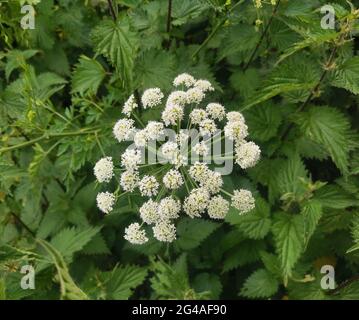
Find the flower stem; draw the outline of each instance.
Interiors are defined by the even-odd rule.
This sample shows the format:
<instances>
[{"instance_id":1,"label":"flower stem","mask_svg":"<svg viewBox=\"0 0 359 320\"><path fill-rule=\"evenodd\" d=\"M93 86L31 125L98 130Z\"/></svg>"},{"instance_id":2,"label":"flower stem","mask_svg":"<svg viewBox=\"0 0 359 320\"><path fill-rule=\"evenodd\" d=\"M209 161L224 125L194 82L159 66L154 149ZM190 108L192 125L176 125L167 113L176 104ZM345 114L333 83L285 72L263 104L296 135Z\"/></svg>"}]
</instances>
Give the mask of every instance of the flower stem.
<instances>
[{"instance_id":1,"label":"flower stem","mask_svg":"<svg viewBox=\"0 0 359 320\"><path fill-rule=\"evenodd\" d=\"M96 133L100 130L88 131L84 131L83 129L78 131L72 132L66 132L54 134L45 134L41 136L25 142L13 146L2 148L0 150L0 154L6 152L15 150L23 148L34 144L41 141L46 140L53 138L60 138L73 136L77 136L91 134Z\"/></svg>"}]
</instances>

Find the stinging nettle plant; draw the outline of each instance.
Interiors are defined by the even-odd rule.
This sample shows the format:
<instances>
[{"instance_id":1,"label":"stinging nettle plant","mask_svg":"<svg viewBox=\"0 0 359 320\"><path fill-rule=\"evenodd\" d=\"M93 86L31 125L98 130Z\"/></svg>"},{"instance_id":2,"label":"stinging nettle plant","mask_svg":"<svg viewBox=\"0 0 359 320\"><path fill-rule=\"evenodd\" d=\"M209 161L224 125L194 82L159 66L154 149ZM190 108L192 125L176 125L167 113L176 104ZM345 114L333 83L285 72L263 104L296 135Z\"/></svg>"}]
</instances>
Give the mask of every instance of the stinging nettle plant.
<instances>
[{"instance_id":1,"label":"stinging nettle plant","mask_svg":"<svg viewBox=\"0 0 359 320\"><path fill-rule=\"evenodd\" d=\"M197 80L189 74L183 73L174 78L173 85L177 90L171 92L166 99L160 88L151 88L144 91L139 103L132 94L125 103L121 111L126 117L117 121L113 129L113 134L119 143L123 143L127 140L133 140L135 144L128 147L121 156L120 167L117 172L112 157L104 157L97 162L94 168L94 173L99 183L109 183L114 175L118 180L118 186L114 193L106 191L97 194L97 205L100 210L108 215L113 209L117 199L124 195L138 191L146 200L139 209L138 217L142 220L141 224L134 222L125 229L125 239L134 244L145 244L149 239L143 227L144 224L151 225L153 234L156 239L163 242L173 242L176 238L176 229L175 222L183 213L192 218L203 218L206 212L210 219L224 219L228 213L230 205L237 209L239 214L246 214L255 208L255 202L251 192L245 189L235 190L231 193L224 189L221 173L210 169L207 164L211 158L212 144L227 138L235 147L234 152L213 154L213 159L218 158L234 160L242 169L254 167L260 158L260 148L253 142L247 141L248 129L242 114L235 111L227 112L224 106L217 102L206 102L210 93L215 90L210 82L202 79ZM137 110L141 107L145 109L162 108L161 121L149 121L145 126ZM164 161L156 162L156 140L162 140L166 129L174 128L172 138L160 145L161 154ZM155 161L141 164L146 148L150 154L155 152ZM187 194L183 199L177 192L184 188ZM194 134L190 134L192 127L196 128ZM197 156L195 160L191 159L191 154ZM140 130L136 129L136 125L142 126Z\"/></svg>"},{"instance_id":2,"label":"stinging nettle plant","mask_svg":"<svg viewBox=\"0 0 359 320\"><path fill-rule=\"evenodd\" d=\"M236 299L359 299L359 159L358 116L359 72L358 41L359 19L358 0L145 0L118 1L112 0L13 0L0 3L0 299ZM34 266L36 290L19 290L22 265ZM32 4L36 12L35 29L21 29L21 5ZM334 289L322 286L323 270L334 270ZM329 8L331 23L323 29L324 8Z\"/></svg>"}]
</instances>

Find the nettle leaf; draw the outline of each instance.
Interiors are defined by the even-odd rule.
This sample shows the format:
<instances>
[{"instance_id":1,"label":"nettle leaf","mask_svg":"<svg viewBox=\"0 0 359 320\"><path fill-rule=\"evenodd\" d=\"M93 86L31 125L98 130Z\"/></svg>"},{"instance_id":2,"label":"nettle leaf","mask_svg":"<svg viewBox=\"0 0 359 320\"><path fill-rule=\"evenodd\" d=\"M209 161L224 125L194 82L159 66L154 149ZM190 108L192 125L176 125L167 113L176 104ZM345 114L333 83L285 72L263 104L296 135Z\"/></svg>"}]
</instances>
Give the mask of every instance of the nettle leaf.
<instances>
[{"instance_id":1,"label":"nettle leaf","mask_svg":"<svg viewBox=\"0 0 359 320\"><path fill-rule=\"evenodd\" d=\"M261 254L260 255L261 259L265 267L269 272L278 277L281 277L282 272L281 271L281 267L280 262L277 256L273 254L263 251L259 253Z\"/></svg>"},{"instance_id":2,"label":"nettle leaf","mask_svg":"<svg viewBox=\"0 0 359 320\"><path fill-rule=\"evenodd\" d=\"M143 53L139 58L135 69L138 76L136 79L136 86L143 90L154 87L158 87L164 89L170 89L173 79L175 76L175 58L172 54L165 52L159 52L155 50L151 50Z\"/></svg>"},{"instance_id":3,"label":"nettle leaf","mask_svg":"<svg viewBox=\"0 0 359 320\"><path fill-rule=\"evenodd\" d=\"M248 111L245 115L246 121L250 129L250 136L261 141L267 141L276 135L279 126L282 120L281 111L278 105L272 104L264 104Z\"/></svg>"},{"instance_id":4,"label":"nettle leaf","mask_svg":"<svg viewBox=\"0 0 359 320\"><path fill-rule=\"evenodd\" d=\"M243 24L239 24L230 27L227 32L227 36L223 39L223 43L220 47L218 60L221 60L225 58L236 54L241 53L249 54L257 44L260 35L256 30L254 26Z\"/></svg>"},{"instance_id":5,"label":"nettle leaf","mask_svg":"<svg viewBox=\"0 0 359 320\"><path fill-rule=\"evenodd\" d=\"M200 243L219 227L221 224L205 220L187 218L187 217L180 221L177 227L178 239L176 242L179 247L184 250L189 250L194 248L200 245Z\"/></svg>"},{"instance_id":6,"label":"nettle leaf","mask_svg":"<svg viewBox=\"0 0 359 320\"><path fill-rule=\"evenodd\" d=\"M355 251L359 249L359 217L358 215L353 219L353 223L351 229L352 237L354 241L355 244L350 248L347 250L347 254L348 253Z\"/></svg>"},{"instance_id":7,"label":"nettle leaf","mask_svg":"<svg viewBox=\"0 0 359 320\"><path fill-rule=\"evenodd\" d=\"M276 187L281 195L289 193L293 193L295 195L301 195L305 190L305 186L301 180L302 179L307 180L307 172L305 168L303 163L298 155L294 154L282 164L282 166L275 178Z\"/></svg>"},{"instance_id":8,"label":"nettle leaf","mask_svg":"<svg viewBox=\"0 0 359 320\"><path fill-rule=\"evenodd\" d=\"M277 213L274 217L274 222L272 228L273 235L275 240L276 250L280 260L282 270L282 274L286 282L291 273L293 269L301 254L303 250L304 244L304 237L305 225L303 217L299 215L291 215L284 213Z\"/></svg>"},{"instance_id":9,"label":"nettle leaf","mask_svg":"<svg viewBox=\"0 0 359 320\"><path fill-rule=\"evenodd\" d=\"M5 66L5 72L6 80L9 81L9 79L13 71L18 68L22 68L25 64L27 59L29 59L38 53L38 50L33 50L29 49L31 50L18 51L20 50L14 50L8 51L10 52L6 54L7 60L7 62Z\"/></svg>"},{"instance_id":10,"label":"nettle leaf","mask_svg":"<svg viewBox=\"0 0 359 320\"><path fill-rule=\"evenodd\" d=\"M266 101L278 95L282 95L291 102L295 103L305 101L309 95L311 91L316 85L320 78L320 66L313 60L303 55L296 55L291 57L274 69L269 78L265 83L264 87L257 91L257 94L254 94L252 99L249 99L241 108L242 111L246 110L258 104Z\"/></svg>"},{"instance_id":11,"label":"nettle leaf","mask_svg":"<svg viewBox=\"0 0 359 320\"><path fill-rule=\"evenodd\" d=\"M200 16L208 7L208 5L202 1L198 0L184 0L180 1L174 1L173 3L172 14L173 21L172 19L172 24L177 26L185 24L185 23L194 19Z\"/></svg>"},{"instance_id":12,"label":"nettle leaf","mask_svg":"<svg viewBox=\"0 0 359 320\"><path fill-rule=\"evenodd\" d=\"M81 252L82 254L93 255L101 255L110 254L111 252L108 247L106 242L101 234L102 233L97 233L83 248Z\"/></svg>"},{"instance_id":13,"label":"nettle leaf","mask_svg":"<svg viewBox=\"0 0 359 320\"><path fill-rule=\"evenodd\" d=\"M120 21L104 20L92 31L92 39L95 46L95 49L98 54L103 54L117 70L119 72L121 79L125 85L129 87L132 82L134 62L136 55L138 43L138 39L137 34L131 31L129 24L126 20L122 19Z\"/></svg>"},{"instance_id":14,"label":"nettle leaf","mask_svg":"<svg viewBox=\"0 0 359 320\"><path fill-rule=\"evenodd\" d=\"M127 265L125 266L120 266L109 272L103 272L99 274L100 279L103 284L105 284L105 289L106 299L114 300L119 300L128 299L132 294L134 289L143 283L147 275L147 269L136 266Z\"/></svg>"},{"instance_id":15,"label":"nettle leaf","mask_svg":"<svg viewBox=\"0 0 359 320\"><path fill-rule=\"evenodd\" d=\"M315 31L317 32L309 33L307 34L305 39L301 41L297 42L287 49L285 51L280 57L277 63L279 63L290 56L303 49L309 47L313 47L323 45L323 43L329 42L335 39L338 35L335 31L328 29L329 30L319 29Z\"/></svg>"},{"instance_id":16,"label":"nettle leaf","mask_svg":"<svg viewBox=\"0 0 359 320\"><path fill-rule=\"evenodd\" d=\"M264 251L266 247L265 241L259 240L244 240L235 246L231 249L225 254L225 258L223 264L222 273L227 272L241 266L255 262L260 259L260 252Z\"/></svg>"},{"instance_id":17,"label":"nettle leaf","mask_svg":"<svg viewBox=\"0 0 359 320\"><path fill-rule=\"evenodd\" d=\"M73 74L72 81L72 93L80 93L81 95L86 94L96 94L97 91L106 74L105 70L100 63L83 55L79 58L79 62L76 66Z\"/></svg>"},{"instance_id":18,"label":"nettle leaf","mask_svg":"<svg viewBox=\"0 0 359 320\"><path fill-rule=\"evenodd\" d=\"M188 294L191 290L189 283L187 263L187 254L183 254L171 265L165 262L160 258L157 260L151 259L152 269L154 273L153 277L150 279L151 285L158 299L186 299L186 294Z\"/></svg>"},{"instance_id":19,"label":"nettle leaf","mask_svg":"<svg viewBox=\"0 0 359 320\"><path fill-rule=\"evenodd\" d=\"M357 56L347 60L343 63L338 66L334 73L334 78L332 81L332 85L341 88L348 90L355 94L359 94L359 57Z\"/></svg>"},{"instance_id":20,"label":"nettle leaf","mask_svg":"<svg viewBox=\"0 0 359 320\"><path fill-rule=\"evenodd\" d=\"M343 175L348 173L348 167L349 163L348 158L351 146L348 142L350 139L350 124L348 120L341 112L334 108L313 106L312 108L298 116L298 123L301 130L308 138L314 140L314 141L323 145L337 166L342 171Z\"/></svg>"},{"instance_id":21,"label":"nettle leaf","mask_svg":"<svg viewBox=\"0 0 359 320\"><path fill-rule=\"evenodd\" d=\"M305 235L304 233L305 240L305 244L307 245L316 228L321 217L323 213L322 208L322 206L320 202L315 200L309 200L304 206L301 212L304 218L305 228Z\"/></svg>"},{"instance_id":22,"label":"nettle leaf","mask_svg":"<svg viewBox=\"0 0 359 320\"><path fill-rule=\"evenodd\" d=\"M250 98L257 88L261 85L261 81L262 79L258 69L250 68L249 69L243 72L244 71L238 70L239 71L233 73L230 78L230 83L233 89L239 92L241 96L245 99L246 99Z\"/></svg>"},{"instance_id":23,"label":"nettle leaf","mask_svg":"<svg viewBox=\"0 0 359 320\"><path fill-rule=\"evenodd\" d=\"M260 269L251 274L251 275L245 282L241 290L240 295L245 297L252 298L266 298L270 297L277 292L279 285L278 281L271 273L264 269Z\"/></svg>"},{"instance_id":24,"label":"nettle leaf","mask_svg":"<svg viewBox=\"0 0 359 320\"><path fill-rule=\"evenodd\" d=\"M243 234L249 238L254 239L262 239L266 236L270 229L271 225L270 212L270 208L266 201L261 198L256 198L256 207L249 213L245 215L239 215L236 210L232 210L227 214L226 221L236 226Z\"/></svg>"},{"instance_id":25,"label":"nettle leaf","mask_svg":"<svg viewBox=\"0 0 359 320\"><path fill-rule=\"evenodd\" d=\"M100 231L101 227L89 227L83 230L79 230L75 228L66 228L59 232L51 241L52 246L58 250L64 257L66 261L71 261L74 254L79 251L83 249L86 244Z\"/></svg>"},{"instance_id":26,"label":"nettle leaf","mask_svg":"<svg viewBox=\"0 0 359 320\"><path fill-rule=\"evenodd\" d=\"M359 200L354 198L352 195L347 192L341 187L337 185L326 185L315 192L314 199L320 202L323 207L337 209L344 209L353 206L359 206Z\"/></svg>"},{"instance_id":27,"label":"nettle leaf","mask_svg":"<svg viewBox=\"0 0 359 320\"><path fill-rule=\"evenodd\" d=\"M215 274L205 273L201 273L196 276L193 281L193 287L195 291L200 293L203 292L210 292L210 298L213 299L218 299L222 291L222 285L219 276Z\"/></svg>"}]
</instances>

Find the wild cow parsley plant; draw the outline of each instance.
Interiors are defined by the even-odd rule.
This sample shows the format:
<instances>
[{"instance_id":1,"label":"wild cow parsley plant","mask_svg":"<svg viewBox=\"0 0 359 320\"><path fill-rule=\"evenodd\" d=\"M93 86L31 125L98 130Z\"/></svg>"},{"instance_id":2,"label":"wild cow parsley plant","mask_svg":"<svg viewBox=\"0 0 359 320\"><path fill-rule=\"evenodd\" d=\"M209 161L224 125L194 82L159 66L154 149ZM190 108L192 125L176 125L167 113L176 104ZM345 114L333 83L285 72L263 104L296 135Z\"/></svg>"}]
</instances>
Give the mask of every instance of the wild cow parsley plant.
<instances>
[{"instance_id":1,"label":"wild cow parsley plant","mask_svg":"<svg viewBox=\"0 0 359 320\"><path fill-rule=\"evenodd\" d=\"M99 193L97 197L98 208L107 215L113 210L116 200L126 193L138 192L144 200L139 210L137 220L126 228L124 238L133 244L145 244L152 235L158 241L170 243L176 239L176 220L183 216L193 218L223 220L232 205L241 215L250 212L256 205L251 191L243 189L230 191L224 189L223 176L215 168L211 169L211 160L221 157L230 159L243 169L254 167L260 158L260 148L253 141L247 141L248 129L243 116L240 112L232 111L227 113L225 106L217 102L206 102L214 88L210 82L202 79L197 80L189 74L184 73L177 76L173 82L175 90L169 93L165 101L165 95L160 88L149 88L143 92L140 103L136 101L135 95L131 95L123 105L122 112L125 116L116 122L112 133L119 143L133 142L121 155L118 162L119 168L118 187L114 194L108 191ZM112 157L104 157L97 162L94 168L94 173L99 183L108 183L114 176L114 165ZM151 120L144 125L139 113L140 109L162 108L160 121ZM234 145L230 154L211 154L213 143L224 140ZM149 161L149 155L155 156L154 161ZM183 190L185 190L185 197L181 196ZM153 229L150 234L147 226ZM165 137L167 132L174 133L169 135Z\"/></svg>"}]
</instances>

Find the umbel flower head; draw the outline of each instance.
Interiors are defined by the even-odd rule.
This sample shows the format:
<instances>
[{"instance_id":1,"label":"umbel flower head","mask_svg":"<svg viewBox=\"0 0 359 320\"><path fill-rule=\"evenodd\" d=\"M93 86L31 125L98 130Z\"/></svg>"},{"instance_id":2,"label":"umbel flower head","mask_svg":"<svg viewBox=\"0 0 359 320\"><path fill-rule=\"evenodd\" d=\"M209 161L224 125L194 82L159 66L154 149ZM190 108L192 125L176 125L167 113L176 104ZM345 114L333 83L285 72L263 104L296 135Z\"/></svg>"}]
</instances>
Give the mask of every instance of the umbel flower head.
<instances>
[{"instance_id":1,"label":"umbel flower head","mask_svg":"<svg viewBox=\"0 0 359 320\"><path fill-rule=\"evenodd\" d=\"M117 141L126 147L118 158L104 157L97 162L94 168L94 174L99 184L109 184L115 179L118 185L114 193L108 191L100 192L97 196L97 207L108 215L116 205L116 201L124 195L134 193L143 199L138 205L137 220L124 229L124 238L134 245L145 244L151 236L158 241L170 243L176 239L176 222L183 217L206 219L223 220L232 205L241 215L251 211L255 206L255 200L251 192L245 189L225 190L225 183L221 175L210 162L217 157L227 157L242 170L252 167L259 161L261 152L259 147L252 141L247 141L249 130L242 113L235 111L227 112L224 105L216 101L212 101L207 98L214 91L214 87L208 80L195 78L186 72L177 76L173 82L174 90L165 94L160 88L149 88L145 90L139 100L133 94L126 100L121 111L125 117L116 121L113 128L113 134ZM223 138L231 144L231 153L215 155L211 153L216 139L222 142ZM157 109L158 118L150 121L141 120L140 111L155 113ZM166 132L169 128L174 133L166 138ZM132 146L127 142L133 140Z\"/></svg>"}]
</instances>

